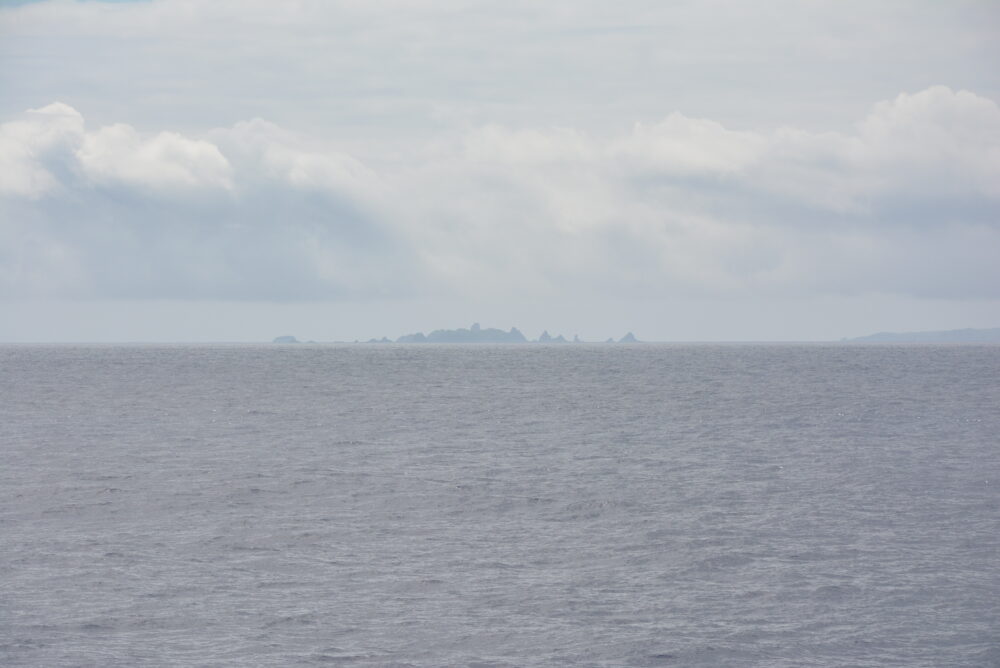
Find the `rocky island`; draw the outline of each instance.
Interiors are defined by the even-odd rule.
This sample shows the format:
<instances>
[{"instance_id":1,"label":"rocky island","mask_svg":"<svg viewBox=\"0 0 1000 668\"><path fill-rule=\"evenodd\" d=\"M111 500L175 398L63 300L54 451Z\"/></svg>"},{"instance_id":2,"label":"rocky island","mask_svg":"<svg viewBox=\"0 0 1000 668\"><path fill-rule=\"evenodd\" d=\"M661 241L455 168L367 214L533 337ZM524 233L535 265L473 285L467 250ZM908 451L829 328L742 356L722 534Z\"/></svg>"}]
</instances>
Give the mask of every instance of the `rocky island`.
<instances>
[{"instance_id":1,"label":"rocky island","mask_svg":"<svg viewBox=\"0 0 1000 668\"><path fill-rule=\"evenodd\" d=\"M418 332L401 336L394 340L387 337L369 339L366 343L501 343L525 343L566 344L571 342L561 334L554 336L550 335L547 330L542 332L538 339L528 340L521 331L514 327L507 331L495 328L482 328L479 323L473 323L469 328L447 329L435 330L428 334ZM275 343L300 343L294 336L286 335L277 337L272 341ZM632 332L628 332L618 343L640 343ZM574 335L571 343L585 343L578 336ZM615 343L614 339L609 338L605 343Z\"/></svg>"},{"instance_id":2,"label":"rocky island","mask_svg":"<svg viewBox=\"0 0 1000 668\"><path fill-rule=\"evenodd\" d=\"M532 340L527 339L518 328L512 327L509 331L493 328L482 328L479 323L474 323L468 329L464 328L449 330L443 329L434 331L426 335L420 332L402 336L396 339L395 343L542 343L551 344L571 343L562 333L553 337L547 330L542 332L538 339ZM620 339L618 343L635 343L639 342L631 331ZM572 343L583 343L579 336L573 335ZM389 339L373 340L369 342L389 342ZM613 339L607 341L613 343Z\"/></svg>"},{"instance_id":3,"label":"rocky island","mask_svg":"<svg viewBox=\"0 0 1000 668\"><path fill-rule=\"evenodd\" d=\"M395 342L399 343L525 343L529 341L515 326L508 331L492 328L483 329L478 323L474 323L469 329L462 328L451 330L442 329L432 331L428 336L420 332L399 337Z\"/></svg>"}]
</instances>

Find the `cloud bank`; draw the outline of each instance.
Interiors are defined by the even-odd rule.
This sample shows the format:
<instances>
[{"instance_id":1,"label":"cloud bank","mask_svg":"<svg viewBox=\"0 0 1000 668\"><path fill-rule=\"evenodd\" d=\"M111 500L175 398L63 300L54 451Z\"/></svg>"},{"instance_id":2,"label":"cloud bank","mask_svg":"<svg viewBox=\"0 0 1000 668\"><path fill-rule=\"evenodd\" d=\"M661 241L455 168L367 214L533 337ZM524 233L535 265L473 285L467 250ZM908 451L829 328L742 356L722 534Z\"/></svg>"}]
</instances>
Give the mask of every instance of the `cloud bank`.
<instances>
[{"instance_id":1,"label":"cloud bank","mask_svg":"<svg viewBox=\"0 0 1000 668\"><path fill-rule=\"evenodd\" d=\"M938 298L1000 298L1000 119L997 103L972 92L937 86L876 103L850 132L825 132L789 127L757 131L728 129L721 121L672 113L621 132L599 135L581 128L481 125L375 166L314 138L256 118L195 136L170 131L142 132L123 121L93 128L81 111L56 101L0 124L0 297L7 299L222 299L286 301L481 295L509 299L528 294L549 297L808 295L894 294Z\"/></svg>"}]
</instances>

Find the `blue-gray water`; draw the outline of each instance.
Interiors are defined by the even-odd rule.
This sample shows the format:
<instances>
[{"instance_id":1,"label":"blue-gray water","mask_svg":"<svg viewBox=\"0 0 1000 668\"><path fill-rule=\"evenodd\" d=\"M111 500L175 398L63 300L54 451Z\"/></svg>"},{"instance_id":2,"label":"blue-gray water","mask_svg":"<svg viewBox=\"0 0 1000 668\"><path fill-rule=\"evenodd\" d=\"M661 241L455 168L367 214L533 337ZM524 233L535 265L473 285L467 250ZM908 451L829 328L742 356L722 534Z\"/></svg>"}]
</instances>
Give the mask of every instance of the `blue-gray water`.
<instances>
[{"instance_id":1,"label":"blue-gray water","mask_svg":"<svg viewBox=\"0 0 1000 668\"><path fill-rule=\"evenodd\" d=\"M1000 654L1000 346L274 346L0 346L0 666L410 666L997 666Z\"/></svg>"}]
</instances>

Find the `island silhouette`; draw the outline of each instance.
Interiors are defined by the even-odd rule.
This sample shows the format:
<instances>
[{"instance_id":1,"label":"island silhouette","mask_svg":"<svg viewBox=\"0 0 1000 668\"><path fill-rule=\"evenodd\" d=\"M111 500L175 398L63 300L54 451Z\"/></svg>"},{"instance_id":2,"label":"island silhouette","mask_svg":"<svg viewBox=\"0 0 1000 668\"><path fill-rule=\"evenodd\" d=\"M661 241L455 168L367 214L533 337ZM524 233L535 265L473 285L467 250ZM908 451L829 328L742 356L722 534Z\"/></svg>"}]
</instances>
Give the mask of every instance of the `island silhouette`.
<instances>
[{"instance_id":1,"label":"island silhouette","mask_svg":"<svg viewBox=\"0 0 1000 668\"><path fill-rule=\"evenodd\" d=\"M402 335L393 341L387 337L369 339L366 343L403 343L407 344L420 343L529 343L560 344L571 343L563 334L551 336L546 329L536 340L530 340L516 327L511 327L509 331L495 328L482 328L479 323L473 323L469 328L447 329L439 329L426 334L419 332ZM273 343L299 343L297 339L289 334L274 338ZM617 343L640 343L632 332L628 332ZM572 339L572 343L585 343L575 334ZM605 343L615 343L614 339L608 338Z\"/></svg>"},{"instance_id":2,"label":"island silhouette","mask_svg":"<svg viewBox=\"0 0 1000 668\"><path fill-rule=\"evenodd\" d=\"M562 333L552 337L546 329L536 340L528 340L516 326L507 331L495 328L482 328L479 323L473 323L469 328L447 329L435 330L426 335L421 332L401 336L396 339L395 343L549 343L554 344L571 343ZM629 332L617 342L622 343L639 343L633 332ZM584 342L575 334L571 342L576 343ZM377 340L373 339L368 342L389 342L388 339Z\"/></svg>"},{"instance_id":3,"label":"island silhouette","mask_svg":"<svg viewBox=\"0 0 1000 668\"><path fill-rule=\"evenodd\" d=\"M529 340L514 326L509 331L493 328L482 328L478 323L474 323L468 328L434 330L426 336L421 332L404 335L396 339L396 343L525 343Z\"/></svg>"}]
</instances>

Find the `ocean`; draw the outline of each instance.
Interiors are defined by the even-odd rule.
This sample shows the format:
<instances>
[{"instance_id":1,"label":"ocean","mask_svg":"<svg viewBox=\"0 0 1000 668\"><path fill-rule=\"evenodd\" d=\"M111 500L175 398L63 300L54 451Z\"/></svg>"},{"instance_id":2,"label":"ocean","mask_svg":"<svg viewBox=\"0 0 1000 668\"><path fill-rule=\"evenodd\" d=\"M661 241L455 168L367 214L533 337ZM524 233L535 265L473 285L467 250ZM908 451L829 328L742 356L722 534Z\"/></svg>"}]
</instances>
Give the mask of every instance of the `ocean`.
<instances>
[{"instance_id":1,"label":"ocean","mask_svg":"<svg viewBox=\"0 0 1000 668\"><path fill-rule=\"evenodd\" d=\"M890 666L1000 666L1000 345L583 345L0 345L0 662L4 666Z\"/></svg>"}]
</instances>

